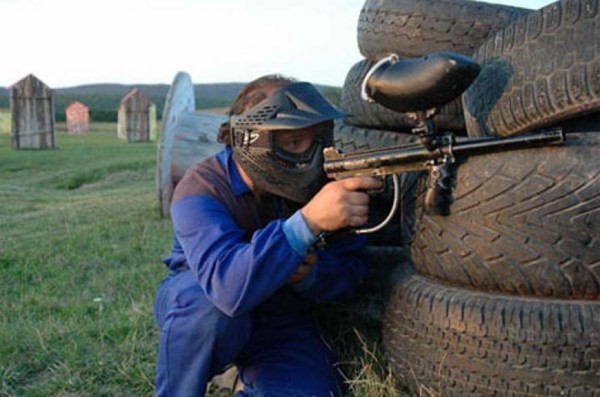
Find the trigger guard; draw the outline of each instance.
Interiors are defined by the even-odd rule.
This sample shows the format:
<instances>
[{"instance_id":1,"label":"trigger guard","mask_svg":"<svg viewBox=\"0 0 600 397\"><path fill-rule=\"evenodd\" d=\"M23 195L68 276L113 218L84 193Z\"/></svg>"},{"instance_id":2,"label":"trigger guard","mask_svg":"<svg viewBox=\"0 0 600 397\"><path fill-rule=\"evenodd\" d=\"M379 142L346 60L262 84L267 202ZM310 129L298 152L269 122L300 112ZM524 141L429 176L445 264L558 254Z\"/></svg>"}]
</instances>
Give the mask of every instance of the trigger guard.
<instances>
[{"instance_id":1,"label":"trigger guard","mask_svg":"<svg viewBox=\"0 0 600 397\"><path fill-rule=\"evenodd\" d=\"M375 232L380 230L384 227L390 222L394 215L397 209L399 200L399 183L397 174L392 174L393 190L393 202L390 211L387 216L382 222L375 226L370 228L356 229L353 233L360 234L366 234Z\"/></svg>"}]
</instances>

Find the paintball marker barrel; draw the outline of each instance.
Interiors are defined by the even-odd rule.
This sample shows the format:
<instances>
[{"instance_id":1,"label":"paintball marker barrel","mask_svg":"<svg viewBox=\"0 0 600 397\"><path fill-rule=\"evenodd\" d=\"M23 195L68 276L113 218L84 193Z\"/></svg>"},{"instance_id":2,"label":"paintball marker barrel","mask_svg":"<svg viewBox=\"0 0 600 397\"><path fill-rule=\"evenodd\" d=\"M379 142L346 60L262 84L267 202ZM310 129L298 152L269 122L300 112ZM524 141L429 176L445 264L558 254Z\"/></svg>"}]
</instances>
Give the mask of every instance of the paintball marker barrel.
<instances>
[{"instance_id":1,"label":"paintball marker barrel","mask_svg":"<svg viewBox=\"0 0 600 397\"><path fill-rule=\"evenodd\" d=\"M343 153L331 147L324 149L324 170L328 177L336 179L342 179L355 176L384 176L411 171L426 170L432 165L451 162L456 158L462 158L474 155L546 145L551 143L564 141L564 133L559 129L541 131L525 135L497 138L483 138L456 140L450 135L440 137L441 143L435 150L430 150L419 144L415 144L377 149L351 153Z\"/></svg>"}]
</instances>

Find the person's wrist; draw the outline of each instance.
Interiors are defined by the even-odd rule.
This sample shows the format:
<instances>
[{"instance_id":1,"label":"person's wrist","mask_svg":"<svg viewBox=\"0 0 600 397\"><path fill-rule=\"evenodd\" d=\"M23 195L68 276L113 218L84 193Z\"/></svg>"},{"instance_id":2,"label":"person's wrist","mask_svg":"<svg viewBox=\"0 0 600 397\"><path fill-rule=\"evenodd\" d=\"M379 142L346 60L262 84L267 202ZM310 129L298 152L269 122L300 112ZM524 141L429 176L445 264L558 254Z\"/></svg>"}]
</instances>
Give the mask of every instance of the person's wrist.
<instances>
[{"instance_id":1,"label":"person's wrist","mask_svg":"<svg viewBox=\"0 0 600 397\"><path fill-rule=\"evenodd\" d=\"M307 216L305 208L301 208L300 213L306 224L314 236L318 236L323 230L316 225L310 218L310 216Z\"/></svg>"}]
</instances>

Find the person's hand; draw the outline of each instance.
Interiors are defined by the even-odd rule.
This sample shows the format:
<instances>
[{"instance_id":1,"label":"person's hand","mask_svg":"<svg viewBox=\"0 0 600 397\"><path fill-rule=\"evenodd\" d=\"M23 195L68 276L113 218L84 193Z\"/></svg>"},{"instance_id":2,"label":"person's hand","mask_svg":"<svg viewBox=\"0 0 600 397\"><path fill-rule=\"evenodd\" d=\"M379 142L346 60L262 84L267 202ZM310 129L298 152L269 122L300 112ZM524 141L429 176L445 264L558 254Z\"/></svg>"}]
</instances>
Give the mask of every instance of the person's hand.
<instances>
[{"instance_id":1,"label":"person's hand","mask_svg":"<svg viewBox=\"0 0 600 397\"><path fill-rule=\"evenodd\" d=\"M303 216L312 232L316 235L324 231L333 231L347 227L358 227L366 223L368 219L369 205L369 195L364 191L380 189L382 185L382 181L378 179L370 177L354 177L328 183L300 210Z\"/></svg>"},{"instance_id":2,"label":"person's hand","mask_svg":"<svg viewBox=\"0 0 600 397\"><path fill-rule=\"evenodd\" d=\"M317 254L311 253L305 257L304 261L298 268L292 276L288 279L288 283L296 283L302 280L311 272L313 267L317 261Z\"/></svg>"}]
</instances>

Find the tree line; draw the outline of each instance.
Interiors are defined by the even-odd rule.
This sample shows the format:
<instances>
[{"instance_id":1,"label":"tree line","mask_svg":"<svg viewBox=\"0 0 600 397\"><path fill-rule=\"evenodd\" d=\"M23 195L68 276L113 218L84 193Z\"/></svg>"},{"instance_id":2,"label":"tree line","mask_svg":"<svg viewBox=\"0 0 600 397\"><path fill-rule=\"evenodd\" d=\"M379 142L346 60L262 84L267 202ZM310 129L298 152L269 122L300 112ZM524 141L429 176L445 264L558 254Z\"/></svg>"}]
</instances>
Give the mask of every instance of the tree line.
<instances>
[{"instance_id":1,"label":"tree line","mask_svg":"<svg viewBox=\"0 0 600 397\"><path fill-rule=\"evenodd\" d=\"M171 86L165 84L147 85L94 84L68 88L61 88L53 90L54 96L55 117L58 122L65 121L65 108L74 101L78 101L88 107L91 121L104 122L116 122L118 109L120 102L133 88L137 88L156 106L157 118L161 120L167 93ZM194 85L194 91L197 109L223 108L229 106L244 83L217 83L213 84L200 84ZM325 86L318 86L322 93L335 105L339 105L341 93L341 89L337 87ZM9 91L5 88L0 87L0 108L9 108Z\"/></svg>"}]
</instances>

